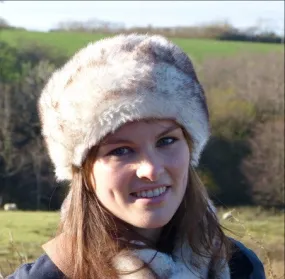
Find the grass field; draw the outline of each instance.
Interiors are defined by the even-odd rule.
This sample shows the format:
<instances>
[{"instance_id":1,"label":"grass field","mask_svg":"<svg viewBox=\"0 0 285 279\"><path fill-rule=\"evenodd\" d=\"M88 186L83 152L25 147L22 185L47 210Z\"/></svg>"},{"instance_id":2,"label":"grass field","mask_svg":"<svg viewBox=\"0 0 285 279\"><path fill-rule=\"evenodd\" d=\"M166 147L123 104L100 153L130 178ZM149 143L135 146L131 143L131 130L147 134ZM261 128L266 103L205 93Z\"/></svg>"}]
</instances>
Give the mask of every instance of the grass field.
<instances>
[{"instance_id":1,"label":"grass field","mask_svg":"<svg viewBox=\"0 0 285 279\"><path fill-rule=\"evenodd\" d=\"M58 48L59 51L61 51L69 56L75 53L79 49L88 43L106 37L106 35L102 34L75 33L69 32L49 32L51 33L12 30L0 30L0 39L6 41L12 46L21 47L25 41L35 41L40 43ZM197 62L207 58L207 57L231 55L241 51L253 52L284 51L284 45L259 43L239 42L230 42L200 39L184 39L172 38L171 40L176 43Z\"/></svg>"},{"instance_id":2,"label":"grass field","mask_svg":"<svg viewBox=\"0 0 285 279\"><path fill-rule=\"evenodd\" d=\"M54 212L8 212L0 211L0 221L1 225L0 234L0 273L10 273L22 262L31 261L38 257L43 252L40 246L54 235L59 217L58 213ZM269 278L284 278L284 213L276 213L263 210L259 208L244 208L236 209L234 214L235 218L233 221L221 221L224 226L234 231L234 237L240 240L255 251L264 263ZM270 275L270 266L272 270L277 277ZM219 216L222 216L223 210L219 210ZM270 257L270 265L268 264L268 255ZM226 234L233 236L230 232Z\"/></svg>"}]
</instances>

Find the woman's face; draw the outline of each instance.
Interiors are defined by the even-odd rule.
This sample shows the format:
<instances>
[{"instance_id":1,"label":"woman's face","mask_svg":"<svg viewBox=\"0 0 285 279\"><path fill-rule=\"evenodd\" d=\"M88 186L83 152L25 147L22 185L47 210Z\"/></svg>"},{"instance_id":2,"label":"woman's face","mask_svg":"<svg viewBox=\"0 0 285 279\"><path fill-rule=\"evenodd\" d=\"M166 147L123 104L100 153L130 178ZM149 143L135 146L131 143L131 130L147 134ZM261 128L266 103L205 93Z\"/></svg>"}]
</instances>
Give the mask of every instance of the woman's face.
<instances>
[{"instance_id":1,"label":"woman's face","mask_svg":"<svg viewBox=\"0 0 285 279\"><path fill-rule=\"evenodd\" d=\"M94 186L96 194L101 203L112 213L119 218L137 228L146 229L155 229L160 228L168 223L174 215L180 204L184 195L188 178L188 172L190 161L190 155L188 146L182 130L174 121L166 120L159 120L155 121L143 121L128 123L119 128L116 132L105 137L99 147L97 156L93 166Z\"/></svg>"}]
</instances>

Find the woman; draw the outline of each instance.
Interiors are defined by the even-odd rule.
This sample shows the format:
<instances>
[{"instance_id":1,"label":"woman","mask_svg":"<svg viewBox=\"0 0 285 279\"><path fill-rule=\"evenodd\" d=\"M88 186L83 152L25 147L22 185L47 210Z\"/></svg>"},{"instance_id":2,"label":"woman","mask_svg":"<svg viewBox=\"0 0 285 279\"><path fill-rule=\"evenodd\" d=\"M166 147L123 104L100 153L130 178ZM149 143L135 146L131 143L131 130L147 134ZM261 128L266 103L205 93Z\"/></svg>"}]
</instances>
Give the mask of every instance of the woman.
<instances>
[{"instance_id":1,"label":"woman","mask_svg":"<svg viewBox=\"0 0 285 279\"><path fill-rule=\"evenodd\" d=\"M43 134L55 171L57 179L70 181L70 191L62 207L58 236L43 246L45 253L33 263L24 265L8 278L35 278L40 279L85 278L219 278L224 279L245 278L258 279L265 278L262 264L255 254L238 242L225 236L217 219L214 208L195 171L201 153L209 137L209 118L205 96L188 56L179 48L161 36L152 36L131 34L105 39L89 45L80 51L60 69L54 73L44 89L39 101L39 111Z\"/></svg>"}]
</instances>

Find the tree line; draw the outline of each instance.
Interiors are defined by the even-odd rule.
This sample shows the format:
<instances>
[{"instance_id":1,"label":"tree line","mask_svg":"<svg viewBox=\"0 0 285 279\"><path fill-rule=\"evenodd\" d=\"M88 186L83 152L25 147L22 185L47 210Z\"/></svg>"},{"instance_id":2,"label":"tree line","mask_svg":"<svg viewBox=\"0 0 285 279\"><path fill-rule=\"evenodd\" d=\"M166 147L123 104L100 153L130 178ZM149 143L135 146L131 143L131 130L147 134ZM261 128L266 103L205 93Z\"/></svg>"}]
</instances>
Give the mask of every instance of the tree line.
<instances>
[{"instance_id":1,"label":"tree line","mask_svg":"<svg viewBox=\"0 0 285 279\"><path fill-rule=\"evenodd\" d=\"M96 19L89 19L91 20L81 21L72 20L59 22L56 27L50 30L50 32L66 31L67 32L77 32L100 33L107 34L130 33L139 33L160 34L168 37L181 38L189 38L212 39L216 40L239 41L261 42L266 43L284 43L284 35L279 35L273 31L268 29L262 30L258 25L249 27L243 30L236 27L226 21L219 21L197 26L182 26L160 27L149 25L145 27L125 27L123 23L112 22Z\"/></svg>"},{"instance_id":2,"label":"tree line","mask_svg":"<svg viewBox=\"0 0 285 279\"><path fill-rule=\"evenodd\" d=\"M84 21L79 21L73 20L58 22L55 27L50 29L49 32L74 32L97 33L107 34L130 33L139 33L160 34L170 38L194 38L233 41L263 42L264 43L280 43L284 44L284 34L278 34L272 30L267 29L263 30L257 25L249 27L243 30L236 27L226 21L216 22L197 26L157 27L150 25L143 27L127 27L122 23L112 22L94 18ZM12 26L4 18L0 18L0 29L10 29L25 30L25 28Z\"/></svg>"}]
</instances>

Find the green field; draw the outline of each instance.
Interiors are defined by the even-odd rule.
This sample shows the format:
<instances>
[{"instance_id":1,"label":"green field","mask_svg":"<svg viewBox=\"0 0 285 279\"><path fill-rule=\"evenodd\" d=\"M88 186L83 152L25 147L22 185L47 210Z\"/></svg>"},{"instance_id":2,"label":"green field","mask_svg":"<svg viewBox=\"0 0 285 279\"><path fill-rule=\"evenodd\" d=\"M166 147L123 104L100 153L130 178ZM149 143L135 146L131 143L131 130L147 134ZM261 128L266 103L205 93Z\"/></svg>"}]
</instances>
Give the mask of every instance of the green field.
<instances>
[{"instance_id":1,"label":"green field","mask_svg":"<svg viewBox=\"0 0 285 279\"><path fill-rule=\"evenodd\" d=\"M55 47L60 51L69 56L73 54L78 50L90 42L98 40L107 36L103 34L73 33L74 32L49 32L51 33L11 30L0 30L0 39L5 41L12 45L12 46L21 47L25 41L34 41L51 46ZM172 38L171 40L178 45L196 61L200 61L208 57L231 55L241 51L250 52L284 51L284 45L259 43L239 42L230 42L200 39L184 39Z\"/></svg>"},{"instance_id":2,"label":"green field","mask_svg":"<svg viewBox=\"0 0 285 279\"><path fill-rule=\"evenodd\" d=\"M60 215L56 212L8 212L0 211L0 221L1 225L0 234L0 273L10 273L20 262L31 261L38 257L42 252L41 245L53 236L56 230L56 226ZM231 229L235 233L234 237L240 240L253 249L262 260L266 267L268 276L269 272L268 258L265 254L269 253L270 262L275 273L279 278L283 278L284 272L284 213L276 213L263 210L259 208L244 208L237 209L234 213L235 219L232 221L221 221L225 227ZM223 210L219 210L219 216L222 216ZM226 233L232 236L232 233Z\"/></svg>"}]
</instances>

